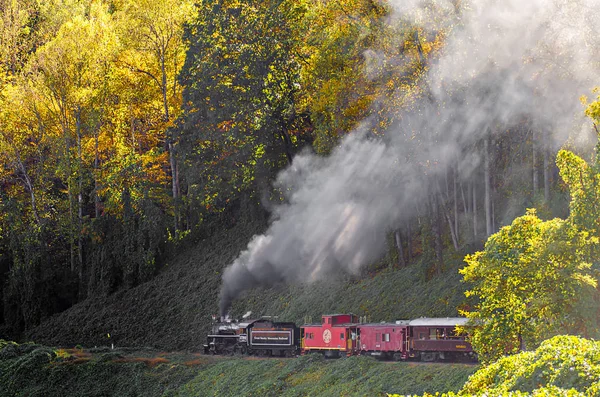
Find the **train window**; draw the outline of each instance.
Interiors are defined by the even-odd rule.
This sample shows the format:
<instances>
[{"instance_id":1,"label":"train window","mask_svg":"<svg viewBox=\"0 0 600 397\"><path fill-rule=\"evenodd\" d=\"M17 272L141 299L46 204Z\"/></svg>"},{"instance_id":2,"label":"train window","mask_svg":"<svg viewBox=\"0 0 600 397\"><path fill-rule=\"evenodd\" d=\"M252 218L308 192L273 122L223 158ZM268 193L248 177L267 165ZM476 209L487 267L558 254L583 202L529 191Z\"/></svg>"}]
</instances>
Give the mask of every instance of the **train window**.
<instances>
[{"instance_id":1,"label":"train window","mask_svg":"<svg viewBox=\"0 0 600 397\"><path fill-rule=\"evenodd\" d=\"M438 339L437 338L437 329L435 328L431 328L429 334L429 339L434 340Z\"/></svg>"},{"instance_id":2,"label":"train window","mask_svg":"<svg viewBox=\"0 0 600 397\"><path fill-rule=\"evenodd\" d=\"M340 333L340 339L343 340L344 340L344 333Z\"/></svg>"},{"instance_id":3,"label":"train window","mask_svg":"<svg viewBox=\"0 0 600 397\"><path fill-rule=\"evenodd\" d=\"M419 332L419 339L423 340L426 339L426 334L421 332L420 334Z\"/></svg>"},{"instance_id":4,"label":"train window","mask_svg":"<svg viewBox=\"0 0 600 397\"><path fill-rule=\"evenodd\" d=\"M383 337L384 335L384 340L385 342L389 342L390 340L390 334L384 334Z\"/></svg>"},{"instance_id":5,"label":"train window","mask_svg":"<svg viewBox=\"0 0 600 397\"><path fill-rule=\"evenodd\" d=\"M378 333L376 333L376 342L380 342L380 334Z\"/></svg>"}]
</instances>

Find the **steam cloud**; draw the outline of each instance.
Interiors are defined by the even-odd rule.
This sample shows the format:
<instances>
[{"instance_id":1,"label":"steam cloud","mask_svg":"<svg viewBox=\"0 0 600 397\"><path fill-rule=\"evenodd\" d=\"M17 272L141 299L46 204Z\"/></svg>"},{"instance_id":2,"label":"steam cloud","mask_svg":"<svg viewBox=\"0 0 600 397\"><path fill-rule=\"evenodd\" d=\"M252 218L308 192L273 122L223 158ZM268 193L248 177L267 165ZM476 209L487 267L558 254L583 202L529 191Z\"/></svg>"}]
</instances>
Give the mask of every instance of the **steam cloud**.
<instances>
[{"instance_id":1,"label":"steam cloud","mask_svg":"<svg viewBox=\"0 0 600 397\"><path fill-rule=\"evenodd\" d=\"M296 157L291 166L279 175L276 184L285 194L285 203L275 208L273 220L265 234L253 237L247 249L224 271L220 307L223 315L227 312L233 300L244 290L284 282L314 281L341 270L355 275L365 265L377 259L385 249L386 234L414 215L417 208L425 204L439 177L456 164L465 178L481 162L477 155L465 150L483 137L526 118L548 134L555 149L570 136L576 140L582 135L572 134L583 109L578 98L599 84L600 36L598 18L599 0L472 0L459 11L454 1L395 0L391 2L397 12L391 17L414 23L430 33L449 26L438 25L442 20L455 25L445 45L444 53L431 67L427 77L430 92L428 100L422 100L381 138L374 139L368 134L371 120L367 120L354 132L345 138L329 157L323 158L306 151ZM365 54L367 67L385 62L404 62L384 58L372 50Z\"/></svg>"}]
</instances>

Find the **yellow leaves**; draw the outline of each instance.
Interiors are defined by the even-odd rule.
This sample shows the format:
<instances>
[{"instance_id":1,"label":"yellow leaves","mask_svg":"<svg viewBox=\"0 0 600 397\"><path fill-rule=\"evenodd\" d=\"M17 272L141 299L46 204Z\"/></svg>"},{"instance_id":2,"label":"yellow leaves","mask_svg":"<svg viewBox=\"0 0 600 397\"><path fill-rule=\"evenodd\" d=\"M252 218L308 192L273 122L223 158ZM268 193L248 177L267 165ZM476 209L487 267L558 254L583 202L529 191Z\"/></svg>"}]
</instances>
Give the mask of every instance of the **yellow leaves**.
<instances>
[{"instance_id":1,"label":"yellow leaves","mask_svg":"<svg viewBox=\"0 0 600 397\"><path fill-rule=\"evenodd\" d=\"M534 345L555 328L565 332L574 332L569 323L582 314L573 310L573 304L597 287L597 280L591 275L585 246L590 240L571 221L556 219L544 222L538 218L534 210L528 210L526 214L490 237L486 243L485 249L465 258L467 266L460 271L465 281L474 284L465 295L470 298L479 298L475 311L466 314L472 319L487 319L482 328L475 331L473 342L484 359L492 359L506 352L516 351L522 337Z\"/></svg>"}]
</instances>

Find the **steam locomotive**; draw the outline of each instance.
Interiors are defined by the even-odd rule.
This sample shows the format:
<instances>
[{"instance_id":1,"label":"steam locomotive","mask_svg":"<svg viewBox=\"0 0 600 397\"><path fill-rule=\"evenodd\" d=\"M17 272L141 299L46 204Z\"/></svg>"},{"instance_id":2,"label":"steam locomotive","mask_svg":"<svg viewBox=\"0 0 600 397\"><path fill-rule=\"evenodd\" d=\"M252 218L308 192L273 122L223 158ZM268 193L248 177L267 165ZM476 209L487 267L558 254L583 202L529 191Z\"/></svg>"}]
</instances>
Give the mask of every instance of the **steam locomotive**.
<instances>
[{"instance_id":1,"label":"steam locomotive","mask_svg":"<svg viewBox=\"0 0 600 397\"><path fill-rule=\"evenodd\" d=\"M465 336L456 332L457 327L464 327L467 323L467 318L421 318L413 320L402 320L391 323L368 323L354 314L323 315L320 323L303 325L299 327L290 322L278 322L269 317L263 317L255 320L229 321L214 322L211 332L203 349L206 354L233 354L288 357L318 352L327 357L337 357L357 355L369 355L384 359L434 361L458 361L462 360L475 361L477 357L470 343L466 341Z\"/></svg>"}]
</instances>

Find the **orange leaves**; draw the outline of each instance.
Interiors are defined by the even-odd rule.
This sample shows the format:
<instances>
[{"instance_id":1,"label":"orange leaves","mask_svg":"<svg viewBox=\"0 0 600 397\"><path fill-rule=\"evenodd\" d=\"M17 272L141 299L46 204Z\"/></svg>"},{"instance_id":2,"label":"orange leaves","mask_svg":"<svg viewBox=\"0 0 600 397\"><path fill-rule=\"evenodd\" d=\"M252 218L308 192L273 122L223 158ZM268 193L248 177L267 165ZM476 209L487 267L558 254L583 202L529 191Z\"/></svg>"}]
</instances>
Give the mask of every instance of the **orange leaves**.
<instances>
[{"instance_id":1,"label":"orange leaves","mask_svg":"<svg viewBox=\"0 0 600 397\"><path fill-rule=\"evenodd\" d=\"M235 125L234 121L232 120L227 120L220 122L217 126L221 132L229 132Z\"/></svg>"}]
</instances>

